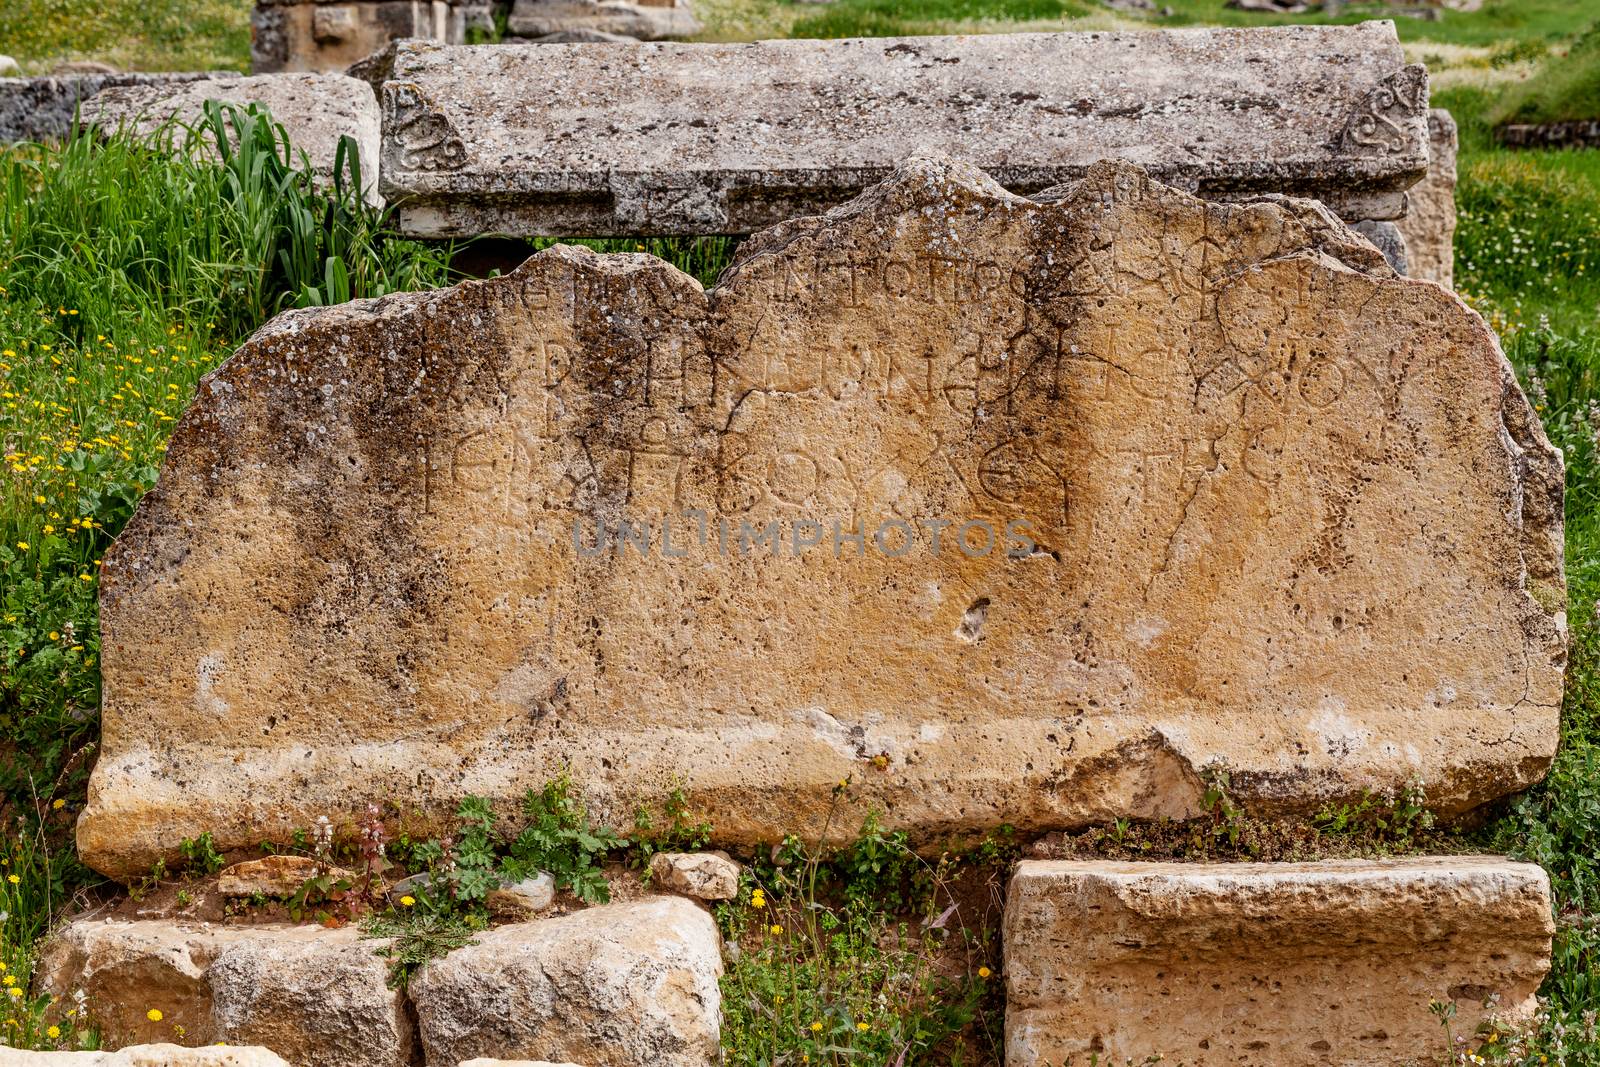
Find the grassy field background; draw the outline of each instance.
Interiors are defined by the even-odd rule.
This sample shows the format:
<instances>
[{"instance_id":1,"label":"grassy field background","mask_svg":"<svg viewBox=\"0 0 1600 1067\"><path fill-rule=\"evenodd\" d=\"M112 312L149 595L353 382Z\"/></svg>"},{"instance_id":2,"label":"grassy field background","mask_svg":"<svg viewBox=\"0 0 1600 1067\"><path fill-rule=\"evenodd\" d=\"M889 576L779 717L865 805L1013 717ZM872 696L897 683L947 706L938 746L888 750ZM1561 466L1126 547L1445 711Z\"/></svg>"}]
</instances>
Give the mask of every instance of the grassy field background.
<instances>
[{"instance_id":1,"label":"grassy field background","mask_svg":"<svg viewBox=\"0 0 1600 1067\"><path fill-rule=\"evenodd\" d=\"M449 282L448 251L401 239L351 197L314 192L267 144L265 128L241 118L241 152L220 164L119 141L0 150L0 714L0 1040L57 1048L94 1040L74 1006L47 1003L26 993L37 938L98 880L75 861L70 836L98 736L99 675L95 592L99 559L157 473L167 434L201 376L278 309ZM1469 1054L1514 1064L1600 1064L1600 636L1600 151L1509 152L1494 145L1490 125L1534 98L1547 115L1589 108L1583 32L1600 18L1600 0L1488 0L1478 13L1396 21L1410 55L1435 69L1435 103L1453 110L1461 129L1457 287L1498 332L1568 469L1567 552L1572 652L1560 754L1547 783L1495 810L1489 823L1449 846L1503 850L1544 864L1556 888L1560 933L1543 1016L1533 1035L1475 1035ZM245 67L248 6L235 0L114 0L97 7L50 0L10 0L0 5L0 47L37 72L62 59L98 59L137 69ZM1082 0L841 0L826 6L771 0L699 0L709 38L1210 24L1251 25L1310 20L1246 15L1212 0L1170 0L1171 18L1131 19ZM932 993L931 1032L990 1027L982 978ZM730 255L730 241L643 243L710 283ZM817 974L813 959L777 960L754 950L732 979L742 996L778 975ZM842 973L878 975L884 927L850 927ZM756 1014L729 1016L733 1062L771 1062ZM866 886L894 842L870 835L841 874L847 886ZM1442 1045L1418 1052L1419 1063L1469 1062ZM1382 9L1355 4L1344 19L1368 18ZM862 1043L860 1056L834 1062L877 1062Z\"/></svg>"}]
</instances>

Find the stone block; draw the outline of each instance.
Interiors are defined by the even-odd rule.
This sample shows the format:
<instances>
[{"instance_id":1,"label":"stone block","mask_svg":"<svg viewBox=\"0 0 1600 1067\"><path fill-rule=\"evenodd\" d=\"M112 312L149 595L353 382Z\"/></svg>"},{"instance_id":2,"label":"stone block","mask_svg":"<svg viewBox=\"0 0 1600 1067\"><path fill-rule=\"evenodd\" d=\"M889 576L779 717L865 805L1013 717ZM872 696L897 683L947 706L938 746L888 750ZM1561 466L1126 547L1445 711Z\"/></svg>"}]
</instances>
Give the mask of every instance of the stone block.
<instances>
[{"instance_id":1,"label":"stone block","mask_svg":"<svg viewBox=\"0 0 1600 1067\"><path fill-rule=\"evenodd\" d=\"M740 866L725 854L707 853L659 853L652 857L649 869L652 883L666 890L706 900L728 900L737 897L740 873Z\"/></svg>"},{"instance_id":2,"label":"stone block","mask_svg":"<svg viewBox=\"0 0 1600 1067\"><path fill-rule=\"evenodd\" d=\"M1447 109L1431 109L1428 116L1430 163L1425 178L1407 192L1408 206L1406 214L1395 223L1405 241L1410 276L1426 279L1453 289L1453 239L1456 226L1455 190L1456 186L1457 126Z\"/></svg>"},{"instance_id":3,"label":"stone block","mask_svg":"<svg viewBox=\"0 0 1600 1067\"><path fill-rule=\"evenodd\" d=\"M891 173L901 160L928 152L969 159L1012 192L1028 194L1081 177L1096 160L1118 157L1141 165L1153 176L1211 199L1275 193L1320 197L1345 218L1393 218L1404 210L1404 191L1427 170L1426 72L1405 62L1391 22L1356 25L875 39L766 41L749 44L514 45L450 48L410 41L399 45L385 99L385 195L401 202L401 228L423 236L742 233L838 205Z\"/></svg>"},{"instance_id":4,"label":"stone block","mask_svg":"<svg viewBox=\"0 0 1600 1067\"><path fill-rule=\"evenodd\" d=\"M214 99L241 105L255 103L266 107L287 132L293 149L304 154L312 173L323 186L331 186L340 138L348 134L358 144L364 193L369 201L377 202L380 133L378 108L370 84L341 74L292 73L189 81L173 85L148 85L104 88L84 106L84 120L105 130L125 128L148 135L173 118L191 126L203 121L205 101Z\"/></svg>"},{"instance_id":5,"label":"stone block","mask_svg":"<svg viewBox=\"0 0 1600 1067\"><path fill-rule=\"evenodd\" d=\"M1210 203L1158 183L1130 164L1103 164L1048 204L1009 194L973 167L920 159L846 207L751 237L712 292L658 259L556 246L494 280L280 315L203 382L172 436L160 478L106 557L100 586L105 735L77 835L85 861L129 878L204 830L225 850L288 838L322 814L357 819L376 797L407 811L412 835L443 832L464 794L488 797L509 817L525 792L566 770L596 818L618 825L681 788L721 844L754 846L876 809L921 840L1012 824L1023 834L1115 819L1199 816L1207 766L1226 760L1237 798L1259 814L1313 813L1332 801L1423 782L1430 806L1448 816L1530 785L1555 751L1565 652L1561 465L1489 328L1446 289L1394 276L1378 252L1313 200ZM849 777L854 814L835 814L835 786Z\"/></svg>"},{"instance_id":6,"label":"stone block","mask_svg":"<svg viewBox=\"0 0 1600 1067\"><path fill-rule=\"evenodd\" d=\"M0 79L0 142L33 141L60 141L69 136L79 107L103 89L118 87L165 87L192 81L234 79L239 76L228 72L172 73L86 74Z\"/></svg>"},{"instance_id":7,"label":"stone block","mask_svg":"<svg viewBox=\"0 0 1600 1067\"><path fill-rule=\"evenodd\" d=\"M1455 1001L1457 1032L1470 1034L1492 997L1502 1018L1527 1017L1549 963L1553 927L1547 875L1537 866L1483 855L1279 864L1202 864L1022 861L1012 878L1004 921L1007 1067L1052 1067L1065 1062L1146 1063L1154 1056L1193 1067L1228 1064L1293 1067L1342 1063L1403 1067L1444 1049L1444 1038L1430 1001Z\"/></svg>"},{"instance_id":8,"label":"stone block","mask_svg":"<svg viewBox=\"0 0 1600 1067\"><path fill-rule=\"evenodd\" d=\"M188 1042L266 1045L300 1067L406 1067L415 1036L400 994L386 987L387 962L374 953L384 942L361 938L354 927L330 930L317 926L232 926L156 920L129 922L87 919L69 922L50 938L42 955L36 979L40 990L65 998L80 988L87 994L104 1043L114 1046L171 1039L178 1033ZM162 1012L159 1021L146 1016L152 1007Z\"/></svg>"},{"instance_id":9,"label":"stone block","mask_svg":"<svg viewBox=\"0 0 1600 1067\"><path fill-rule=\"evenodd\" d=\"M294 896L303 886L306 881L316 876L320 868L318 862L310 857L293 855L274 855L260 859L243 861L231 865L220 872L217 890L225 897L249 897L259 895L271 898L288 898ZM334 867L330 872L335 878L350 878L350 873Z\"/></svg>"},{"instance_id":10,"label":"stone block","mask_svg":"<svg viewBox=\"0 0 1600 1067\"><path fill-rule=\"evenodd\" d=\"M687 0L541 0L515 0L508 18L508 28L511 33L527 37L542 37L555 34L593 32L624 36L638 40L657 40L689 37L701 33L702 27Z\"/></svg>"},{"instance_id":11,"label":"stone block","mask_svg":"<svg viewBox=\"0 0 1600 1067\"><path fill-rule=\"evenodd\" d=\"M428 1067L449 1067L474 1058L571 1060L600 1067L711 1067L719 1063L721 943L715 922L704 909L679 897L653 897L636 903L606 905L532 923L498 927L477 936L475 943L427 964L410 984Z\"/></svg>"}]
</instances>

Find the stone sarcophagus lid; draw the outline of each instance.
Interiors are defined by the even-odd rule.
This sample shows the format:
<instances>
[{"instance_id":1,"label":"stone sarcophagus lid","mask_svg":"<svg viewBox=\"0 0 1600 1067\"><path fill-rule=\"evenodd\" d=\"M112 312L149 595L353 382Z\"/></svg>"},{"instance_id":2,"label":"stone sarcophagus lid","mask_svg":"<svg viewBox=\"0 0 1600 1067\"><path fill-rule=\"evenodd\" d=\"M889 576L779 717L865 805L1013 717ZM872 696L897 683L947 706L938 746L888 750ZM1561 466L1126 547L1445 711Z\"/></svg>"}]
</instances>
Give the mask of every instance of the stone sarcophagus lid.
<instances>
[{"instance_id":1,"label":"stone sarcophagus lid","mask_svg":"<svg viewBox=\"0 0 1600 1067\"><path fill-rule=\"evenodd\" d=\"M102 583L104 742L77 833L87 862L125 878L204 830L232 849L385 799L421 820L445 820L465 793L512 805L524 790L567 770L599 814L619 821L678 786L730 845L823 831L838 785L923 841L1010 823L1026 833L1118 818L1198 815L1208 765L1227 763L1234 793L1255 811L1293 813L1419 780L1436 809L1458 812L1537 781L1554 753L1563 668L1562 469L1487 325L1445 289L1395 276L1375 250L1314 201L1205 202L1121 163L1098 163L1076 184L1024 199L969 165L917 160L842 208L756 234L711 291L660 260L556 246L501 278L278 316L205 380L173 436L160 479L106 559Z\"/></svg>"},{"instance_id":2,"label":"stone sarcophagus lid","mask_svg":"<svg viewBox=\"0 0 1600 1067\"><path fill-rule=\"evenodd\" d=\"M750 44L517 45L448 47L422 42L401 43L382 93L385 108L383 190L407 232L424 236L744 233L845 202L911 156L937 152L972 161L1011 192L1029 194L1082 176L1098 159L1133 161L1158 179L1212 199L1274 193L1320 198L1345 219L1390 219L1404 214L1405 191L1428 170L1427 79L1423 67L1406 65L1392 22L1361 25L757 42Z\"/></svg>"}]
</instances>

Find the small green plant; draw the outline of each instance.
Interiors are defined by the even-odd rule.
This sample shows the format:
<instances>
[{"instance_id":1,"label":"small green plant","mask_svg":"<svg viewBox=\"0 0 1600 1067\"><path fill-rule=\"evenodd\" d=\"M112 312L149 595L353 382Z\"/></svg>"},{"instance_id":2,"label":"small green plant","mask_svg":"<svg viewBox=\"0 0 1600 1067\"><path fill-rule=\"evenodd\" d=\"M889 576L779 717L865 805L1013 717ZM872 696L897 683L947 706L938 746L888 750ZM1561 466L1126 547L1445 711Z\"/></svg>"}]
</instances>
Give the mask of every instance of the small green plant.
<instances>
[{"instance_id":1,"label":"small green plant","mask_svg":"<svg viewBox=\"0 0 1600 1067\"><path fill-rule=\"evenodd\" d=\"M1201 778L1205 788L1202 799L1202 806L1211 816L1213 837L1226 839L1230 847L1237 847L1244 828L1245 815L1244 810L1230 795L1231 775L1227 762L1215 759L1202 769Z\"/></svg>"},{"instance_id":2,"label":"small green plant","mask_svg":"<svg viewBox=\"0 0 1600 1067\"><path fill-rule=\"evenodd\" d=\"M1434 827L1434 815L1427 809L1425 788L1420 781L1412 781L1395 794L1375 794L1365 791L1355 802L1326 805L1312 821L1320 833L1333 836L1360 837L1375 845L1409 846L1417 835Z\"/></svg>"},{"instance_id":3,"label":"small green plant","mask_svg":"<svg viewBox=\"0 0 1600 1067\"><path fill-rule=\"evenodd\" d=\"M190 874L209 875L214 874L221 870L225 863L223 856L217 851L212 833L205 831L193 839L184 838L180 841L179 850L184 859L186 872Z\"/></svg>"},{"instance_id":4,"label":"small green plant","mask_svg":"<svg viewBox=\"0 0 1600 1067\"><path fill-rule=\"evenodd\" d=\"M637 807L634 818L634 832L631 839L633 863L648 870L651 857L660 852L697 851L706 847L711 840L712 828L710 822L696 816L692 811L683 788L676 785L668 794L659 817L644 805Z\"/></svg>"},{"instance_id":5,"label":"small green plant","mask_svg":"<svg viewBox=\"0 0 1600 1067\"><path fill-rule=\"evenodd\" d=\"M370 915L361 925L362 937L387 940L391 943L378 948L377 953L390 961L386 980L391 988L404 989L417 971L430 960L474 943L473 934L485 928L486 924L482 917L468 912L458 912L408 909L402 912L392 911Z\"/></svg>"},{"instance_id":6,"label":"small green plant","mask_svg":"<svg viewBox=\"0 0 1600 1067\"><path fill-rule=\"evenodd\" d=\"M609 829L592 825L583 802L573 794L570 779L564 774L546 784L542 790L528 790L521 806L526 825L512 842L502 870L515 881L542 870L552 873L558 887L566 887L588 904L609 901L609 890L600 865L606 854L623 847L627 841Z\"/></svg>"}]
</instances>

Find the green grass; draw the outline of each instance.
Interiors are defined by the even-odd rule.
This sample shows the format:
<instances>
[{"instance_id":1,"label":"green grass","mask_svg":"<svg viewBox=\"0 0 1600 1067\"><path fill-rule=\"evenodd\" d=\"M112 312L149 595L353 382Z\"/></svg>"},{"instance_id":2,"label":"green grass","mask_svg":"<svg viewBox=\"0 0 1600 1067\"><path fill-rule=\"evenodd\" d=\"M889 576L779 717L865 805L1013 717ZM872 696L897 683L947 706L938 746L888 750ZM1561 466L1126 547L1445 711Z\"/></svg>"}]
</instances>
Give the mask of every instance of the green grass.
<instances>
[{"instance_id":1,"label":"green grass","mask_svg":"<svg viewBox=\"0 0 1600 1067\"><path fill-rule=\"evenodd\" d=\"M1497 125L1503 123L1545 123L1572 120L1600 119L1600 28L1592 27L1570 45L1547 58L1533 76L1510 87L1489 113L1489 121Z\"/></svg>"},{"instance_id":2,"label":"green grass","mask_svg":"<svg viewBox=\"0 0 1600 1067\"><path fill-rule=\"evenodd\" d=\"M18 60L26 73L47 73L56 62L92 59L130 70L249 70L250 0L105 0L88 4L72 0L7 0L0 4L0 50Z\"/></svg>"}]
</instances>

